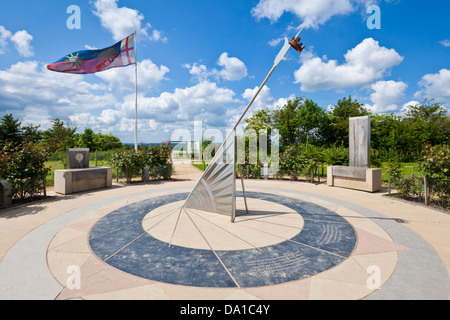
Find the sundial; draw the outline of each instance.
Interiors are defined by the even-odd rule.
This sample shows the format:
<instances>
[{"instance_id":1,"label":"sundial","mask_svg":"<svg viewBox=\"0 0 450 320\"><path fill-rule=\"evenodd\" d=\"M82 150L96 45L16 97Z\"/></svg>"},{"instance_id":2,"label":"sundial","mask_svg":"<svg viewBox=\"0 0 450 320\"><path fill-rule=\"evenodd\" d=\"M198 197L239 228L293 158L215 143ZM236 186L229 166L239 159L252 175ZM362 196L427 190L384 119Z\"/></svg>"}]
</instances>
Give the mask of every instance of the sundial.
<instances>
[{"instance_id":1,"label":"sundial","mask_svg":"<svg viewBox=\"0 0 450 320\"><path fill-rule=\"evenodd\" d=\"M89 242L92 250L99 258L116 268L146 279L181 285L203 287L254 287L278 284L307 277L335 266L349 256L355 247L356 235L351 225L334 213L323 208L286 197L255 193L247 195L242 181L243 192L240 196L244 203L246 216L250 221L245 222L245 217L236 224L238 194L236 190L237 140L236 129L277 67L292 46L300 54L304 48L299 35L301 31L289 41L286 37L283 47L275 58L272 68L195 186L189 194L181 194L159 197L127 206L109 214L98 222L90 232ZM256 207L261 200L266 203L264 208L279 208L276 211L256 210L248 206L247 196L254 199ZM180 202L178 207L161 211L161 207ZM274 233L277 224L283 226L284 232ZM223 217L230 217L229 222L224 224ZM255 239L248 234L260 233ZM276 216L276 223L269 216ZM267 227L274 230L264 231Z\"/></svg>"},{"instance_id":2,"label":"sundial","mask_svg":"<svg viewBox=\"0 0 450 320\"><path fill-rule=\"evenodd\" d=\"M119 208L99 220L90 231L89 244L92 251L97 257L112 267L142 278L170 284L198 287L228 288L235 287L243 288L269 286L303 279L325 271L341 263L351 255L356 245L357 240L355 230L344 218L332 211L315 204L286 196L255 192L247 192L247 200L251 208L248 214L238 215L234 224L227 217L202 210L180 207L188 194L182 193L156 197ZM238 191L237 198L243 208L242 194Z\"/></svg>"}]
</instances>

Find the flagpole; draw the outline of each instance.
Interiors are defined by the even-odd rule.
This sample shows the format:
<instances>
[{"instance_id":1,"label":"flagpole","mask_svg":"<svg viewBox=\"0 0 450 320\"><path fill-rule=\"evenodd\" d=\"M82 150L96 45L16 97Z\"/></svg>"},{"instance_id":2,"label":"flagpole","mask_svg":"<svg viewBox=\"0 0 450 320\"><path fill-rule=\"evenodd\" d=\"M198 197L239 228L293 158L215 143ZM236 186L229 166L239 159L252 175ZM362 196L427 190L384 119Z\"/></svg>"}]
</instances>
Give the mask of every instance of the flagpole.
<instances>
[{"instance_id":1,"label":"flagpole","mask_svg":"<svg viewBox=\"0 0 450 320\"><path fill-rule=\"evenodd\" d=\"M138 149L137 135L138 127L138 113L137 109L138 89L138 83L137 58L137 34L136 30L134 34L135 44L135 60L136 58L135 65L135 138L134 136L135 142L135 150L137 153Z\"/></svg>"}]
</instances>

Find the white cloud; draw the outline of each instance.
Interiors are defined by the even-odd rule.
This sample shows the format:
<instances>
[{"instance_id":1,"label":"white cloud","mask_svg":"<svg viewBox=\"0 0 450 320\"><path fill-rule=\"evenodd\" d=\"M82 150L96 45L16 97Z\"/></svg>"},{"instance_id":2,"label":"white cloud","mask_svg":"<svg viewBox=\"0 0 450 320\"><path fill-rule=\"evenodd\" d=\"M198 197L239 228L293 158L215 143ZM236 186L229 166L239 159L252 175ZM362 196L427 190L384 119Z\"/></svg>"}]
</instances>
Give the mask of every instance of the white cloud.
<instances>
[{"instance_id":1,"label":"white cloud","mask_svg":"<svg viewBox=\"0 0 450 320\"><path fill-rule=\"evenodd\" d=\"M21 55L25 57L30 57L34 56L33 48L32 48L31 44L30 44L33 39L33 38L26 30L22 30L17 32L12 36L11 36L10 40L14 43L17 50L20 54Z\"/></svg>"},{"instance_id":2,"label":"white cloud","mask_svg":"<svg viewBox=\"0 0 450 320\"><path fill-rule=\"evenodd\" d=\"M269 86L264 86L258 96L255 100L251 108L255 110L264 109L272 110L279 106L286 104L288 100L293 98L296 96L293 94L288 98L279 98L277 101L272 95ZM242 95L243 98L249 102L251 101L259 89L259 86L251 89L250 88L246 89Z\"/></svg>"},{"instance_id":3,"label":"white cloud","mask_svg":"<svg viewBox=\"0 0 450 320\"><path fill-rule=\"evenodd\" d=\"M34 55L33 48L31 45L31 41L33 40L33 36L32 36L25 30L17 31L14 35L8 30L3 26L0 25L0 54L4 54L7 46L9 41L10 41L14 44L16 49L19 53L21 55L25 57L31 57Z\"/></svg>"},{"instance_id":4,"label":"white cloud","mask_svg":"<svg viewBox=\"0 0 450 320\"><path fill-rule=\"evenodd\" d=\"M11 36L11 32L9 31L4 27L0 25L0 54L4 54L4 49L7 45L8 41L9 40Z\"/></svg>"},{"instance_id":5,"label":"white cloud","mask_svg":"<svg viewBox=\"0 0 450 320\"><path fill-rule=\"evenodd\" d=\"M319 26L324 24L334 16L345 15L355 12L359 9L364 16L367 15L366 8L371 5L376 5L382 0L317 0L313 1L309 0L260 0L258 4L252 9L252 15L258 19L268 18L272 22L276 21L285 13L290 13L296 16L302 21L301 26L307 28L313 28L317 29ZM385 0L388 2L392 2L392 0Z\"/></svg>"},{"instance_id":6,"label":"white cloud","mask_svg":"<svg viewBox=\"0 0 450 320\"><path fill-rule=\"evenodd\" d=\"M169 68L163 65L159 66L159 67L148 58L138 62L138 90L144 92L148 92L158 86L160 82L164 80L166 74L170 71ZM135 91L135 66L130 66L125 68L118 68L110 69L104 72L96 73L97 76L108 83L112 90L116 90L122 93L129 93Z\"/></svg>"},{"instance_id":7,"label":"white cloud","mask_svg":"<svg viewBox=\"0 0 450 320\"><path fill-rule=\"evenodd\" d=\"M190 74L194 76L198 81L205 81L211 77L215 77L217 79L221 78L228 81L236 81L242 79L248 75L247 69L245 65L242 61L235 57L229 57L227 52L223 52L220 56L217 62L218 66L223 67L219 70L215 68L209 70L206 65L197 63L192 64L185 64L184 67L188 69Z\"/></svg>"},{"instance_id":8,"label":"white cloud","mask_svg":"<svg viewBox=\"0 0 450 320\"><path fill-rule=\"evenodd\" d=\"M424 87L414 95L416 98L423 97L430 99L435 99L437 102L445 104L450 107L450 70L446 69L440 69L439 73L433 74L428 74L422 77L422 78L419 82L419 86Z\"/></svg>"},{"instance_id":9,"label":"white cloud","mask_svg":"<svg viewBox=\"0 0 450 320\"><path fill-rule=\"evenodd\" d=\"M7 110L28 123L41 123L52 120L55 118L66 119L70 114L87 112L94 109L105 108L116 103L116 100L113 95L107 93L106 86L91 84L83 80L83 76L79 75L71 75L58 73L47 70L46 66L34 61L17 62L6 70L0 70L0 99L2 102L2 111Z\"/></svg>"},{"instance_id":10,"label":"white cloud","mask_svg":"<svg viewBox=\"0 0 450 320\"><path fill-rule=\"evenodd\" d=\"M365 107L369 109L375 113L380 113L398 111L402 106L404 99L405 91L408 87L406 83L402 82L396 82L391 80L389 81L379 81L371 85L371 89L374 91L371 95L370 98L374 105L365 105Z\"/></svg>"},{"instance_id":11,"label":"white cloud","mask_svg":"<svg viewBox=\"0 0 450 320\"><path fill-rule=\"evenodd\" d=\"M216 83L204 81L193 86L182 89L178 88L173 92L164 92L158 97L148 97L140 96L138 99L138 112L140 118L148 119L152 119L158 122L163 122L168 124L181 122L192 121L195 119L203 121L211 126L223 126L225 121L224 116L227 110L227 105L239 101L234 98L235 93L229 89L218 87ZM134 96L131 95L126 97L124 102L121 106L121 110L126 114L134 114L135 102Z\"/></svg>"},{"instance_id":12,"label":"white cloud","mask_svg":"<svg viewBox=\"0 0 450 320\"><path fill-rule=\"evenodd\" d=\"M112 33L114 39L118 41L137 31L137 36L138 40L142 38L157 41L167 41L167 38L163 37L161 32L155 29L150 32L151 26L149 23L144 23L145 16L138 11L138 10L125 7L118 7L118 0L95 0L93 13L100 18L101 23L103 27Z\"/></svg>"},{"instance_id":13,"label":"white cloud","mask_svg":"<svg viewBox=\"0 0 450 320\"><path fill-rule=\"evenodd\" d=\"M303 65L294 73L295 83L301 83L301 90L310 92L321 90L341 90L370 84L384 76L393 67L401 63L404 59L393 49L388 49L379 45L379 42L371 38L367 38L344 55L345 62L340 64L335 60L323 61L325 60L306 53L302 58Z\"/></svg>"},{"instance_id":14,"label":"white cloud","mask_svg":"<svg viewBox=\"0 0 450 320\"><path fill-rule=\"evenodd\" d=\"M446 39L444 40L443 40L439 43L446 47L450 47L450 40Z\"/></svg>"},{"instance_id":15,"label":"white cloud","mask_svg":"<svg viewBox=\"0 0 450 320\"><path fill-rule=\"evenodd\" d=\"M421 103L417 102L419 101L412 100L411 102L405 103L398 114L401 116L403 116L410 110L411 106L415 106Z\"/></svg>"},{"instance_id":16,"label":"white cloud","mask_svg":"<svg viewBox=\"0 0 450 320\"><path fill-rule=\"evenodd\" d=\"M220 77L226 80L232 81L239 80L247 76L247 69L245 65L242 61L237 58L228 56L228 53L224 52L219 58L217 64L223 68L219 73Z\"/></svg>"},{"instance_id":17,"label":"white cloud","mask_svg":"<svg viewBox=\"0 0 450 320\"><path fill-rule=\"evenodd\" d=\"M252 10L252 15L258 19L267 18L273 22L276 21L286 12L292 13L298 17L303 21L302 26L309 28L310 27L317 28L320 24L324 24L326 22L332 17L336 15L343 15L352 12L354 8L351 0L317 0L313 1L307 0L261 0Z\"/></svg>"},{"instance_id":18,"label":"white cloud","mask_svg":"<svg viewBox=\"0 0 450 320\"><path fill-rule=\"evenodd\" d=\"M206 80L214 73L210 71L209 71L206 65L197 63L195 63L191 65L189 64L184 64L184 67L188 69L190 74L196 79L201 82Z\"/></svg>"}]
</instances>

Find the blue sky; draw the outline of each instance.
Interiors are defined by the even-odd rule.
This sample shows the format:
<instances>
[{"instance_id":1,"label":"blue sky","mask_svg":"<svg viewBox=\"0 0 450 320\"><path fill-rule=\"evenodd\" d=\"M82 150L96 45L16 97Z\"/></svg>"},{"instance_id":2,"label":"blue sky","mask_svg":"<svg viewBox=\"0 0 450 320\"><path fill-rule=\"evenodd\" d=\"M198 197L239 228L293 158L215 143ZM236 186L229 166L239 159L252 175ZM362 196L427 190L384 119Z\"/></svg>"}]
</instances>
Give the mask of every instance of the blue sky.
<instances>
[{"instance_id":1,"label":"blue sky","mask_svg":"<svg viewBox=\"0 0 450 320\"><path fill-rule=\"evenodd\" d=\"M432 98L446 106L450 106L450 3L446 1L378 0L189 0L146 1L128 0L67 0L23 1L9 1L0 14L0 114L11 113L25 124L41 124L43 130L51 126L51 120L58 118L82 132L85 127L120 137L123 142L134 143L134 67L119 68L91 75L60 74L46 70L46 65L72 52L89 48L105 48L138 30L137 48L139 83L138 113L139 117L138 142L161 142L172 138L177 129L193 130L194 120L200 122L206 136L208 127L224 131L233 125L271 68L285 37L291 38L303 26L302 41L308 45L301 55L292 49L278 67L250 111L262 108L273 109L294 97L309 97L327 110L340 99L351 95L374 112L402 114L408 105ZM367 28L367 8L370 4L380 7L381 29ZM69 29L66 22L71 15L66 12L70 4L80 7L81 29Z\"/></svg>"}]
</instances>

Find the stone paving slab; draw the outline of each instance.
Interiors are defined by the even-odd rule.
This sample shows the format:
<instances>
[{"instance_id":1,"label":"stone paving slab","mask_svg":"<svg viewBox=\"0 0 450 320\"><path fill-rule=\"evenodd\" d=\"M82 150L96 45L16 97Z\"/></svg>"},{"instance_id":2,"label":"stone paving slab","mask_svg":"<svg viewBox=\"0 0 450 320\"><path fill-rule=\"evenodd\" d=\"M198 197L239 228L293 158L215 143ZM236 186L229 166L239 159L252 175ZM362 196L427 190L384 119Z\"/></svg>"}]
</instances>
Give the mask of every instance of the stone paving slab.
<instances>
[{"instance_id":1,"label":"stone paving slab","mask_svg":"<svg viewBox=\"0 0 450 320\"><path fill-rule=\"evenodd\" d=\"M450 254L448 244L450 240L450 217L442 212L383 197L381 192L374 194L305 183L282 181L246 181L246 191L296 198L309 203L303 218L317 219L320 213L314 211L314 204L338 214L354 227L358 240L357 245L349 257L336 266L312 276L279 284L255 287L213 288L172 284L139 277L110 266L93 253L88 241L91 230L101 219L114 211L150 198L190 191L196 181L184 181L123 187L66 197L0 212L0 229L8 240L0 242L1 261L0 266L0 299L164 299L205 299L209 300L240 299L449 299L449 286ZM381 269L381 288L369 289L367 285L368 268L375 265ZM70 289L67 282L71 275L67 271L70 266L80 266L81 289ZM195 215L198 226L203 218L199 215ZM182 231L177 240L180 246L183 236ZM218 217L213 217L216 224Z\"/></svg>"}]
</instances>

